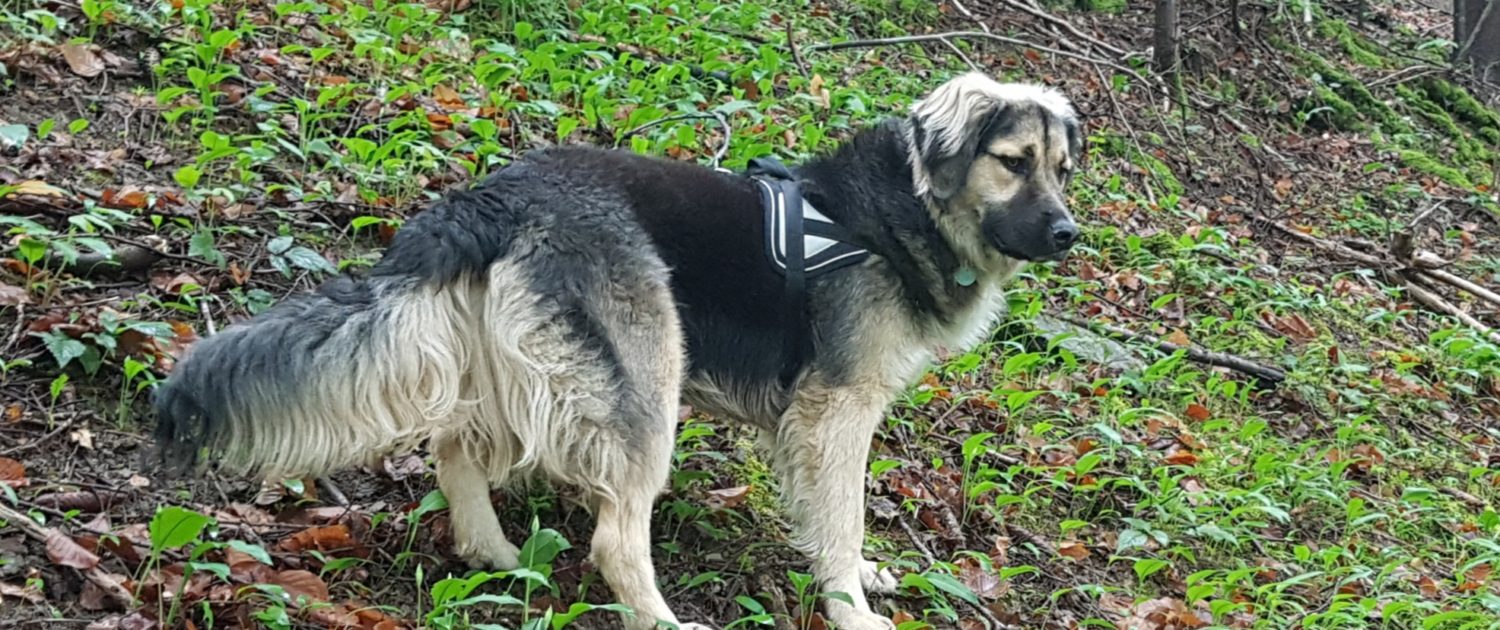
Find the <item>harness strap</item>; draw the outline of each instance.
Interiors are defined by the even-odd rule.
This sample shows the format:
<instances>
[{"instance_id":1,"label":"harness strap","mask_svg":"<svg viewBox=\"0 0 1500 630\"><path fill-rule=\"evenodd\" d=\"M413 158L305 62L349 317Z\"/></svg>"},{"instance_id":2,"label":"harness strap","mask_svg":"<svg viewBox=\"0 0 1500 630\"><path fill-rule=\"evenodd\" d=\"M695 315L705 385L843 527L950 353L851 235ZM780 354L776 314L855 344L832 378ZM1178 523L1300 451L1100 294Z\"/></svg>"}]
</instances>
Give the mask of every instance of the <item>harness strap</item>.
<instances>
[{"instance_id":1,"label":"harness strap","mask_svg":"<svg viewBox=\"0 0 1500 630\"><path fill-rule=\"evenodd\" d=\"M784 276L784 309L782 315L784 336L782 382L790 386L802 363L808 327L806 319L806 290L809 277L860 262L870 256L869 252L853 244L856 240L853 233L829 219L805 202L798 182L790 169L772 157L751 159L746 173L758 183L765 215L766 251L769 263Z\"/></svg>"}]
</instances>

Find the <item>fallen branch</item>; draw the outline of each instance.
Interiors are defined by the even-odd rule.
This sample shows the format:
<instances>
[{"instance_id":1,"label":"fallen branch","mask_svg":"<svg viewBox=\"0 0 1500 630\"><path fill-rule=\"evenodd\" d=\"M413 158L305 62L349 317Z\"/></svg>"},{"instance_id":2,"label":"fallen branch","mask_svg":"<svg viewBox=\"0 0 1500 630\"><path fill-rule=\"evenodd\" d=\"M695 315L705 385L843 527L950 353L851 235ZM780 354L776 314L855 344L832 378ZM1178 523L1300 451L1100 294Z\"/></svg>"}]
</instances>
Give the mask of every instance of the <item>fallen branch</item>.
<instances>
[{"instance_id":1,"label":"fallen branch","mask_svg":"<svg viewBox=\"0 0 1500 630\"><path fill-rule=\"evenodd\" d=\"M1068 20L1053 15L1048 13L1032 0L1023 3L1012 0L1004 0L1006 4L1030 14L1068 32L1092 45L1121 59L1128 57L1130 52L1093 37L1081 31Z\"/></svg>"},{"instance_id":2,"label":"fallen branch","mask_svg":"<svg viewBox=\"0 0 1500 630\"><path fill-rule=\"evenodd\" d=\"M1185 352L1187 357L1194 362L1230 369L1252 376L1272 385L1285 381L1287 375L1283 370L1255 362L1238 356L1188 347L1157 339L1115 325L1085 321L1067 316L1053 315L1061 320L1085 330L1100 331L1132 341L1140 342L1152 345L1161 351L1170 354L1180 350Z\"/></svg>"},{"instance_id":3,"label":"fallen branch","mask_svg":"<svg viewBox=\"0 0 1500 630\"><path fill-rule=\"evenodd\" d=\"M52 528L44 527L25 515L0 502L0 518L6 521L8 525L19 529L39 543L46 545L55 537L63 537L68 542L74 544L71 538ZM98 586L109 598L129 610L134 604L134 598L123 586L118 579L95 566L86 570L80 569L86 579Z\"/></svg>"},{"instance_id":4,"label":"fallen branch","mask_svg":"<svg viewBox=\"0 0 1500 630\"><path fill-rule=\"evenodd\" d=\"M913 43L938 42L954 39L983 39L1023 47L1099 65L1107 66L1128 74L1145 84L1152 83L1134 70L1114 62L1085 55L1033 43L1025 40L978 31L952 31L943 33L862 40L852 40L839 42L819 44L806 48L810 52L816 52L855 48L869 48Z\"/></svg>"},{"instance_id":5,"label":"fallen branch","mask_svg":"<svg viewBox=\"0 0 1500 630\"><path fill-rule=\"evenodd\" d=\"M1468 292L1479 298L1500 308L1500 294L1466 279L1441 269L1429 268L1421 268L1417 273L1432 279L1440 281Z\"/></svg>"},{"instance_id":6,"label":"fallen branch","mask_svg":"<svg viewBox=\"0 0 1500 630\"><path fill-rule=\"evenodd\" d=\"M1500 305L1500 294L1440 269L1427 269L1411 265L1400 272L1392 271L1403 263L1392 261L1297 231L1277 222L1261 219L1283 233L1347 260L1358 262L1383 273L1389 278L1401 284L1413 298L1434 311L1452 316L1494 342L1500 343L1500 333L1450 302L1435 292L1417 283L1417 279L1437 280L1463 289L1487 301ZM1397 238L1392 245L1402 247L1404 239ZM1417 219L1424 219L1431 212L1423 212ZM1414 219L1413 224L1420 222Z\"/></svg>"},{"instance_id":7,"label":"fallen branch","mask_svg":"<svg viewBox=\"0 0 1500 630\"><path fill-rule=\"evenodd\" d=\"M1500 333L1495 332L1492 328L1480 321L1434 292L1420 285L1412 278L1404 274L1395 274L1387 273L1403 280L1407 292L1415 299L1433 310L1453 316L1493 342L1500 343Z\"/></svg>"}]
</instances>

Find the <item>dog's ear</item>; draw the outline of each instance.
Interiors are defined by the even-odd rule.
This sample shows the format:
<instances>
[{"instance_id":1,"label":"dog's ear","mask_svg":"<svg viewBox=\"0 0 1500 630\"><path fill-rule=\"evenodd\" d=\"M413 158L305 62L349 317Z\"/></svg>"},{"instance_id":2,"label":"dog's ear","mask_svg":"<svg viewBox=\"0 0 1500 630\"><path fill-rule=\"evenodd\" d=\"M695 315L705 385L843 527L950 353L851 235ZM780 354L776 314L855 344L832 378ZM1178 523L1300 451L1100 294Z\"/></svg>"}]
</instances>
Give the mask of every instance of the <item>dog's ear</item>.
<instances>
[{"instance_id":1,"label":"dog's ear","mask_svg":"<svg viewBox=\"0 0 1500 630\"><path fill-rule=\"evenodd\" d=\"M990 80L980 75L965 75L945 83L913 106L909 120L915 186L918 194L929 193L937 199L949 199L964 187L970 167L979 152L981 139L1006 118L1008 107L985 89Z\"/></svg>"},{"instance_id":2,"label":"dog's ear","mask_svg":"<svg viewBox=\"0 0 1500 630\"><path fill-rule=\"evenodd\" d=\"M958 193L966 185L968 174L973 163L980 153L980 143L993 129L1007 113L1008 106L996 106L980 116L976 123L966 123L962 135L962 141L956 149L948 152L933 150L922 154L922 162L927 173L930 193L937 199L947 199Z\"/></svg>"},{"instance_id":3,"label":"dog's ear","mask_svg":"<svg viewBox=\"0 0 1500 630\"><path fill-rule=\"evenodd\" d=\"M1066 131L1069 154L1076 170L1081 168L1088 149L1088 140L1081 120L1076 116L1064 117L1064 126Z\"/></svg>"}]
</instances>

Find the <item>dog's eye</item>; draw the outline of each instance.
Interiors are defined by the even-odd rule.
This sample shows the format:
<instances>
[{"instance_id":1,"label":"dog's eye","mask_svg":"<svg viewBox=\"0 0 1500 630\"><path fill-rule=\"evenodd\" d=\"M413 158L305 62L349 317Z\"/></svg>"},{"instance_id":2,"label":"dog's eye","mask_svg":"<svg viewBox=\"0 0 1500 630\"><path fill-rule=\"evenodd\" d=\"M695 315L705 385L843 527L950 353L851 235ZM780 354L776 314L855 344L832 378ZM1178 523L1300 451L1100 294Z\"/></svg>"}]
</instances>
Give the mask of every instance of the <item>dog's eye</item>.
<instances>
[{"instance_id":1,"label":"dog's eye","mask_svg":"<svg viewBox=\"0 0 1500 630\"><path fill-rule=\"evenodd\" d=\"M1024 158L1013 156L997 156L1000 162L1008 169L1017 173L1021 173L1025 171L1026 162Z\"/></svg>"}]
</instances>

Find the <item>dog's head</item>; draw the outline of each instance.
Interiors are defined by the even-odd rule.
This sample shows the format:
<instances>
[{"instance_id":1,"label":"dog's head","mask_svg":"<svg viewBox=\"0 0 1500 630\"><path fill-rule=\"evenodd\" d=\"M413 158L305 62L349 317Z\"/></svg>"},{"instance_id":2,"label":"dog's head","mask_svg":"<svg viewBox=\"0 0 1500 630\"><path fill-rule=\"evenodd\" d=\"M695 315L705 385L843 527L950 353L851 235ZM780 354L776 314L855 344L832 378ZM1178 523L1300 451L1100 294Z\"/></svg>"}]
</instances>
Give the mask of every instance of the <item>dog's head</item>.
<instances>
[{"instance_id":1,"label":"dog's head","mask_svg":"<svg viewBox=\"0 0 1500 630\"><path fill-rule=\"evenodd\" d=\"M979 73L968 73L946 82L912 107L908 121L908 144L916 194L925 200L942 230L961 255L988 269L1002 268L1006 258L1015 261L1042 261L1062 259L1077 240L1079 231L1067 206L1065 190L1084 148L1080 123L1070 102L1054 89L1028 84L1001 84Z\"/></svg>"}]
</instances>

